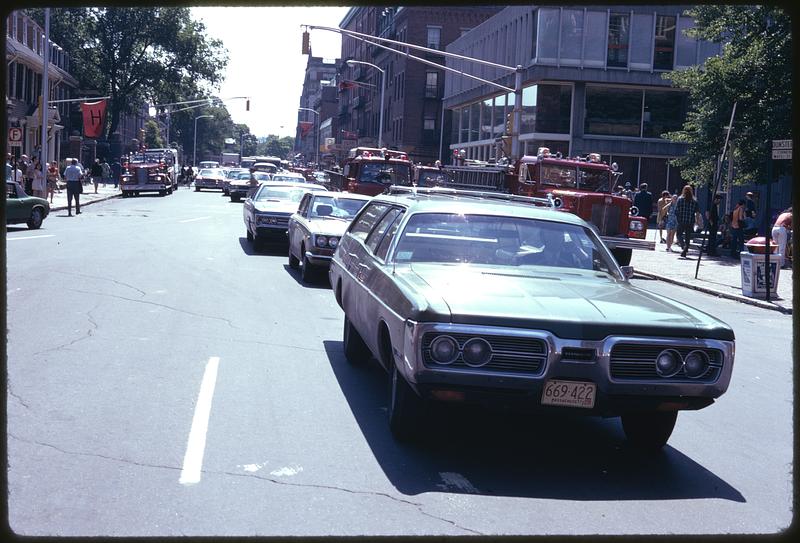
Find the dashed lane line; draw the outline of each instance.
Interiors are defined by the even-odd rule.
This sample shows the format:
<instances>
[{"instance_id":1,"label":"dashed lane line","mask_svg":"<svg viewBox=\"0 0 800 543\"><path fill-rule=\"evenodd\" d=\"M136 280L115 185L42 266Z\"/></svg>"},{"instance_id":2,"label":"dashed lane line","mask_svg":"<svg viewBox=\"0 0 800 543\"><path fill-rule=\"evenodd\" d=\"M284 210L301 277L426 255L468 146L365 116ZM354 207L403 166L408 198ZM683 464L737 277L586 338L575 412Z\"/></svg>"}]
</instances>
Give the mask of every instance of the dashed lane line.
<instances>
[{"instance_id":1,"label":"dashed lane line","mask_svg":"<svg viewBox=\"0 0 800 543\"><path fill-rule=\"evenodd\" d=\"M188 441L179 483L184 485L197 484L200 480L209 419L220 357L210 357L205 369L196 406Z\"/></svg>"}]
</instances>

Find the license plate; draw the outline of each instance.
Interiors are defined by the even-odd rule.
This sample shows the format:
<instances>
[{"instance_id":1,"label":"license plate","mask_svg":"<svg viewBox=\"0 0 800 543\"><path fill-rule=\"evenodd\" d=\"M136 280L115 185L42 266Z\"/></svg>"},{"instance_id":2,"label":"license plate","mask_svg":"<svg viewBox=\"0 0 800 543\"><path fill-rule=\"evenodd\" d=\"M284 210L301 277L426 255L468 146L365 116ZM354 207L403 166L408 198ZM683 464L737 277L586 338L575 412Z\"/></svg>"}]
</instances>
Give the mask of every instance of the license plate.
<instances>
[{"instance_id":1,"label":"license plate","mask_svg":"<svg viewBox=\"0 0 800 543\"><path fill-rule=\"evenodd\" d=\"M542 395L541 403L544 405L551 405L584 408L594 408L596 387L595 383L557 380L550 380L545 383Z\"/></svg>"}]
</instances>

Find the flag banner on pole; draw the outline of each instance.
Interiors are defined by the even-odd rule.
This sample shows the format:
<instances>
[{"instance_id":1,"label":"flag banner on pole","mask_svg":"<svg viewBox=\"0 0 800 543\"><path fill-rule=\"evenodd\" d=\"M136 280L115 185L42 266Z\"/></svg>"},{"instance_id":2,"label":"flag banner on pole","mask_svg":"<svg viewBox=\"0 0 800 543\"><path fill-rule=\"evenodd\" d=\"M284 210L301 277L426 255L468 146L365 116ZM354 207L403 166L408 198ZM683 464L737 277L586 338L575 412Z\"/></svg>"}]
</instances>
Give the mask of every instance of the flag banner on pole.
<instances>
[{"instance_id":1,"label":"flag banner on pole","mask_svg":"<svg viewBox=\"0 0 800 543\"><path fill-rule=\"evenodd\" d=\"M102 134L104 129L107 100L100 100L96 102L84 102L80 104L83 118L83 122L84 136L90 138L99 138Z\"/></svg>"},{"instance_id":2,"label":"flag banner on pole","mask_svg":"<svg viewBox=\"0 0 800 543\"><path fill-rule=\"evenodd\" d=\"M310 131L312 128L314 123L312 122L301 122L303 121L299 122L300 129L300 133L301 137L305 137Z\"/></svg>"}]
</instances>

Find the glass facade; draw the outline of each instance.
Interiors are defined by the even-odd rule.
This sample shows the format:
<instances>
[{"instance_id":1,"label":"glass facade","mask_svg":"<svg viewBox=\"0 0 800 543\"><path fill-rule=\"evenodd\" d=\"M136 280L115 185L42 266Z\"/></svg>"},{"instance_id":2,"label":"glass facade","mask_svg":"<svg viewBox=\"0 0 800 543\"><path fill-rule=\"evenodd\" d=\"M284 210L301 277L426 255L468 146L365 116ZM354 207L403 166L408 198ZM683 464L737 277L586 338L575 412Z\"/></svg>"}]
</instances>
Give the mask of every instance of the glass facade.
<instances>
[{"instance_id":1,"label":"glass facade","mask_svg":"<svg viewBox=\"0 0 800 543\"><path fill-rule=\"evenodd\" d=\"M480 103L473 103L470 107L470 122L469 141L478 141L480 138L479 130L480 122Z\"/></svg>"},{"instance_id":2,"label":"glass facade","mask_svg":"<svg viewBox=\"0 0 800 543\"><path fill-rule=\"evenodd\" d=\"M492 98L489 98L481 102L481 120L480 135L479 139L488 139L492 138Z\"/></svg>"},{"instance_id":3,"label":"glass facade","mask_svg":"<svg viewBox=\"0 0 800 543\"><path fill-rule=\"evenodd\" d=\"M656 21L654 49L653 68L656 70L672 70L674 57L676 18L672 16L657 15Z\"/></svg>"},{"instance_id":4,"label":"glass facade","mask_svg":"<svg viewBox=\"0 0 800 543\"><path fill-rule=\"evenodd\" d=\"M680 130L685 119L688 105L688 97L686 93L677 91L667 91L645 90L645 99L642 137L649 138L660 138L664 133Z\"/></svg>"},{"instance_id":5,"label":"glass facade","mask_svg":"<svg viewBox=\"0 0 800 543\"><path fill-rule=\"evenodd\" d=\"M640 137L642 114L642 103L643 91L618 88L590 86L586 86L584 133L594 135L625 136Z\"/></svg>"},{"instance_id":6,"label":"glass facade","mask_svg":"<svg viewBox=\"0 0 800 543\"><path fill-rule=\"evenodd\" d=\"M505 95L494 97L494 113L493 117L494 137L501 136L505 131L505 123L506 119L505 110ZM509 108L509 114L511 111Z\"/></svg>"},{"instance_id":7,"label":"glass facade","mask_svg":"<svg viewBox=\"0 0 800 543\"><path fill-rule=\"evenodd\" d=\"M565 9L562 11L561 24L561 42L559 54L562 64L566 64L575 65L580 63L583 38L583 30L584 14L582 9L579 10Z\"/></svg>"},{"instance_id":8,"label":"glass facade","mask_svg":"<svg viewBox=\"0 0 800 543\"><path fill-rule=\"evenodd\" d=\"M629 15L612 13L609 18L608 33L607 60L607 66L612 67L619 67L626 68L628 64L629 30Z\"/></svg>"},{"instance_id":9,"label":"glass facade","mask_svg":"<svg viewBox=\"0 0 800 543\"><path fill-rule=\"evenodd\" d=\"M538 85L535 128L535 132L569 134L570 130L571 96L572 90L570 85Z\"/></svg>"}]
</instances>

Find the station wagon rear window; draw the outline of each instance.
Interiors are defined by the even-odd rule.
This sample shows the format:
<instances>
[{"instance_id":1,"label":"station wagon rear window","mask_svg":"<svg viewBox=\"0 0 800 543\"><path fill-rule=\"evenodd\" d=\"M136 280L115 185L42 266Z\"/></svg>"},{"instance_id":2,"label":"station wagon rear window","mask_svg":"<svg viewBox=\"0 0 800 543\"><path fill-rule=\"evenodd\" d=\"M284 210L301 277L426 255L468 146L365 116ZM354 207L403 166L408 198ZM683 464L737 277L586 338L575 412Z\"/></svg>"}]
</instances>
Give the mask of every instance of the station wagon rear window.
<instances>
[{"instance_id":1,"label":"station wagon rear window","mask_svg":"<svg viewBox=\"0 0 800 543\"><path fill-rule=\"evenodd\" d=\"M264 186L256 195L253 200L258 201L281 200L299 202L307 191L305 188L297 187Z\"/></svg>"}]
</instances>

